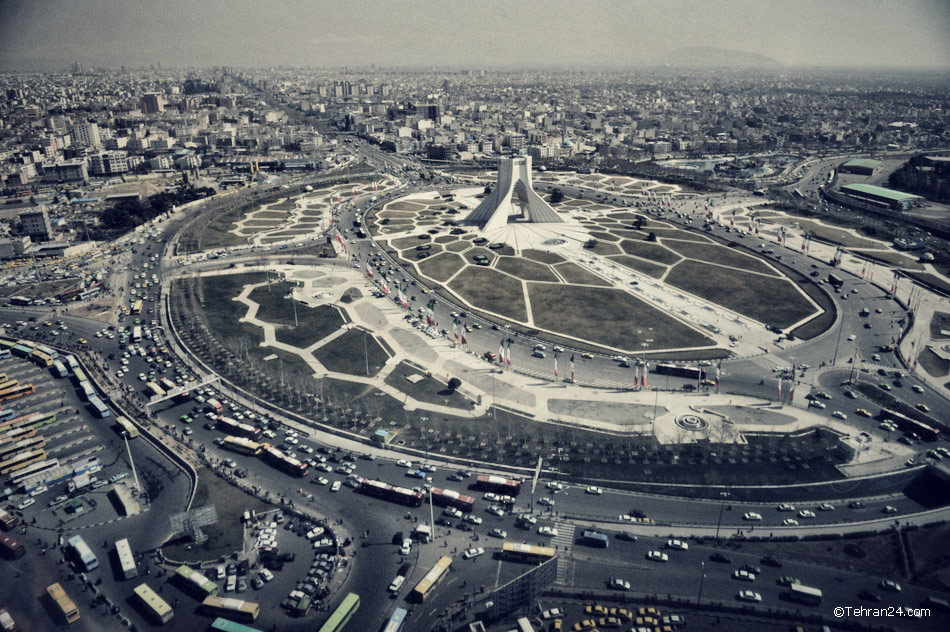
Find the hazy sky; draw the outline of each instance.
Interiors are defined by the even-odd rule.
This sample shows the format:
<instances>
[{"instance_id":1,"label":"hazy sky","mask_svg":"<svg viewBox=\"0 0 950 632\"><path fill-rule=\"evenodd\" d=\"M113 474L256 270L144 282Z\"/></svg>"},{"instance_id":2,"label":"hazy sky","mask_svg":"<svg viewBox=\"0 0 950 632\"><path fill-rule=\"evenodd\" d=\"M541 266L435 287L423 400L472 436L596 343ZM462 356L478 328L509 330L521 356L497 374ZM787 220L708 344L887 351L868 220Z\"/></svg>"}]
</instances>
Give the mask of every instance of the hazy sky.
<instances>
[{"instance_id":1,"label":"hazy sky","mask_svg":"<svg viewBox=\"0 0 950 632\"><path fill-rule=\"evenodd\" d=\"M547 0L396 0L0 0L0 69L60 68L74 60L89 65L138 65L159 62L166 66L219 65L366 65L397 66L598 65L617 66L647 64L682 46L713 46L763 54L789 65L950 69L950 0Z\"/></svg>"}]
</instances>

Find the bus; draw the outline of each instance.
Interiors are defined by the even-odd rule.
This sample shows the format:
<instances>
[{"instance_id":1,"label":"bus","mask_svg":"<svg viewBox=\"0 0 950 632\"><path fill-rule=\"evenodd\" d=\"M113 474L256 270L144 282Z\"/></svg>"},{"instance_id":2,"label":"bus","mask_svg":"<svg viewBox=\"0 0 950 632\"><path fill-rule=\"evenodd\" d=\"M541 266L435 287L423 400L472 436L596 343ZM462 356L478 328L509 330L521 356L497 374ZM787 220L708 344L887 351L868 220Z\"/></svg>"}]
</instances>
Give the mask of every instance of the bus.
<instances>
[{"instance_id":1,"label":"bus","mask_svg":"<svg viewBox=\"0 0 950 632\"><path fill-rule=\"evenodd\" d=\"M843 285L844 281L839 277L833 273L829 273L827 277L827 282L834 287L839 288Z\"/></svg>"},{"instance_id":2,"label":"bus","mask_svg":"<svg viewBox=\"0 0 950 632\"><path fill-rule=\"evenodd\" d=\"M517 621L517 632L536 632L534 628L527 617L520 617Z\"/></svg>"},{"instance_id":3,"label":"bus","mask_svg":"<svg viewBox=\"0 0 950 632\"><path fill-rule=\"evenodd\" d=\"M420 603L424 601L438 584L447 575L452 563L452 558L448 556L442 556L417 584L410 593L409 598Z\"/></svg>"},{"instance_id":4,"label":"bus","mask_svg":"<svg viewBox=\"0 0 950 632\"><path fill-rule=\"evenodd\" d=\"M115 419L117 428L120 435L124 435L129 439L133 439L141 436L138 430L125 416L117 416Z\"/></svg>"},{"instance_id":5,"label":"bus","mask_svg":"<svg viewBox=\"0 0 950 632\"><path fill-rule=\"evenodd\" d=\"M502 476L490 475L478 475L476 479L476 488L483 491L499 493L506 495L516 496L520 493L521 485L520 481L512 479L508 479Z\"/></svg>"},{"instance_id":6,"label":"bus","mask_svg":"<svg viewBox=\"0 0 950 632\"><path fill-rule=\"evenodd\" d=\"M55 583L47 587L47 593L67 623L72 623L80 619L80 615L78 609L59 583Z\"/></svg>"},{"instance_id":7,"label":"bus","mask_svg":"<svg viewBox=\"0 0 950 632\"><path fill-rule=\"evenodd\" d=\"M143 299L137 299L133 304L130 311L131 315L137 315L141 314L143 306Z\"/></svg>"},{"instance_id":8,"label":"bus","mask_svg":"<svg viewBox=\"0 0 950 632\"><path fill-rule=\"evenodd\" d=\"M319 628L319 632L341 632L350 620L355 612L359 609L360 603L360 597L355 593L348 593L324 624Z\"/></svg>"},{"instance_id":9,"label":"bus","mask_svg":"<svg viewBox=\"0 0 950 632\"><path fill-rule=\"evenodd\" d=\"M790 584L788 597L792 600L807 605L820 605L823 597L822 592L820 589L799 584Z\"/></svg>"},{"instance_id":10,"label":"bus","mask_svg":"<svg viewBox=\"0 0 950 632\"><path fill-rule=\"evenodd\" d=\"M172 391L177 388L176 384L166 377L162 377L158 380L160 385L167 393Z\"/></svg>"},{"instance_id":11,"label":"bus","mask_svg":"<svg viewBox=\"0 0 950 632\"><path fill-rule=\"evenodd\" d=\"M67 540L71 553L80 569L86 573L99 567L99 561L86 542L80 535L74 535Z\"/></svg>"},{"instance_id":12,"label":"bus","mask_svg":"<svg viewBox=\"0 0 950 632\"><path fill-rule=\"evenodd\" d=\"M703 370L697 367L690 367L671 364L658 363L653 366L653 374L668 375L678 377L684 377L699 380L705 377Z\"/></svg>"},{"instance_id":13,"label":"bus","mask_svg":"<svg viewBox=\"0 0 950 632\"><path fill-rule=\"evenodd\" d=\"M137 343L137 342L141 341L142 337L142 330L141 326L137 325L133 327L132 337L132 341Z\"/></svg>"},{"instance_id":14,"label":"bus","mask_svg":"<svg viewBox=\"0 0 950 632\"><path fill-rule=\"evenodd\" d=\"M357 489L364 494L410 506L416 507L421 506L424 496L423 492L390 485L378 480L374 480L366 478L362 478Z\"/></svg>"},{"instance_id":15,"label":"bus","mask_svg":"<svg viewBox=\"0 0 950 632\"><path fill-rule=\"evenodd\" d=\"M43 480L42 484L46 484L48 475L57 470L61 465L58 459L47 459L35 463L16 472L11 478L11 482L13 486L27 488L30 483L39 480Z\"/></svg>"},{"instance_id":16,"label":"bus","mask_svg":"<svg viewBox=\"0 0 950 632\"><path fill-rule=\"evenodd\" d=\"M53 373L56 378L63 378L68 376L69 374L68 370L61 360L55 360L53 363Z\"/></svg>"},{"instance_id":17,"label":"bus","mask_svg":"<svg viewBox=\"0 0 950 632\"><path fill-rule=\"evenodd\" d=\"M256 456L260 454L262 450L262 444L253 441L243 437L228 436L223 439L222 447L229 450L242 454Z\"/></svg>"},{"instance_id":18,"label":"bus","mask_svg":"<svg viewBox=\"0 0 950 632\"><path fill-rule=\"evenodd\" d=\"M0 421L5 421L13 418L15 412L11 409L7 409L5 410L0 410Z\"/></svg>"},{"instance_id":19,"label":"bus","mask_svg":"<svg viewBox=\"0 0 950 632\"><path fill-rule=\"evenodd\" d=\"M216 596L208 596L203 601L201 605L202 609L210 614L224 616L239 620L245 622L253 622L260 616L260 607L258 603L251 602L232 598L228 598Z\"/></svg>"},{"instance_id":20,"label":"bus","mask_svg":"<svg viewBox=\"0 0 950 632\"><path fill-rule=\"evenodd\" d=\"M44 436L26 438L0 446L0 462L7 460L22 452L32 450L40 449L45 447L46 442Z\"/></svg>"},{"instance_id":21,"label":"bus","mask_svg":"<svg viewBox=\"0 0 950 632\"><path fill-rule=\"evenodd\" d=\"M939 431L931 426L893 410L882 408L879 413L879 418L883 421L893 421L901 431L908 433L915 433L919 435L922 440L930 442L935 441L939 438Z\"/></svg>"},{"instance_id":22,"label":"bus","mask_svg":"<svg viewBox=\"0 0 950 632\"><path fill-rule=\"evenodd\" d=\"M138 574L137 568L133 554L127 538L123 538L115 542L115 550L120 569L122 573L123 579L127 580L136 577Z\"/></svg>"},{"instance_id":23,"label":"bus","mask_svg":"<svg viewBox=\"0 0 950 632\"><path fill-rule=\"evenodd\" d=\"M202 599L211 596L217 596L220 591L220 587L202 574L192 569L186 565L180 565L175 572L175 576L184 589L200 595Z\"/></svg>"},{"instance_id":24,"label":"bus","mask_svg":"<svg viewBox=\"0 0 950 632\"><path fill-rule=\"evenodd\" d=\"M223 411L223 404L216 399L212 399L208 399L205 405L206 410L219 414Z\"/></svg>"},{"instance_id":25,"label":"bus","mask_svg":"<svg viewBox=\"0 0 950 632\"><path fill-rule=\"evenodd\" d=\"M309 469L309 465L293 457L286 454L277 448L266 445L262 448L261 457L265 462L278 469L293 476L298 477L306 476Z\"/></svg>"},{"instance_id":26,"label":"bus","mask_svg":"<svg viewBox=\"0 0 950 632\"><path fill-rule=\"evenodd\" d=\"M50 355L39 350L33 350L31 353L31 359L39 366L43 368L51 368L53 365L53 359Z\"/></svg>"},{"instance_id":27,"label":"bus","mask_svg":"<svg viewBox=\"0 0 950 632\"><path fill-rule=\"evenodd\" d=\"M35 392L33 384L25 384L6 389L0 392L0 402L4 402L19 398L24 396L31 395Z\"/></svg>"},{"instance_id":28,"label":"bus","mask_svg":"<svg viewBox=\"0 0 950 632\"><path fill-rule=\"evenodd\" d=\"M382 631L383 632L401 632L408 613L405 609L397 607L391 615Z\"/></svg>"},{"instance_id":29,"label":"bus","mask_svg":"<svg viewBox=\"0 0 950 632\"><path fill-rule=\"evenodd\" d=\"M6 475L16 472L45 459L46 455L44 448L43 449L31 450L15 455L4 461L0 461L0 475Z\"/></svg>"},{"instance_id":30,"label":"bus","mask_svg":"<svg viewBox=\"0 0 950 632\"><path fill-rule=\"evenodd\" d=\"M153 397L165 397L166 391L155 382L154 381L150 381L146 383L146 391Z\"/></svg>"},{"instance_id":31,"label":"bus","mask_svg":"<svg viewBox=\"0 0 950 632\"><path fill-rule=\"evenodd\" d=\"M222 416L218 416L215 421L216 425L216 429L220 430L230 435L245 437L254 440L259 439L262 433L261 429L253 425L241 423L231 418Z\"/></svg>"},{"instance_id":32,"label":"bus","mask_svg":"<svg viewBox=\"0 0 950 632\"><path fill-rule=\"evenodd\" d=\"M220 617L216 617L210 626L209 629L214 632L261 632L260 630Z\"/></svg>"},{"instance_id":33,"label":"bus","mask_svg":"<svg viewBox=\"0 0 950 632\"><path fill-rule=\"evenodd\" d=\"M88 400L95 416L101 419L111 415L111 411L98 396L91 396Z\"/></svg>"},{"instance_id":34,"label":"bus","mask_svg":"<svg viewBox=\"0 0 950 632\"><path fill-rule=\"evenodd\" d=\"M12 537L4 533L0 533L0 555L8 559L16 559L23 556L25 554L25 550L22 544Z\"/></svg>"},{"instance_id":35,"label":"bus","mask_svg":"<svg viewBox=\"0 0 950 632\"><path fill-rule=\"evenodd\" d=\"M436 488L431 488L432 499L434 504L440 506L454 507L466 513L470 513L473 511L475 499L469 496L461 494L452 490Z\"/></svg>"},{"instance_id":36,"label":"bus","mask_svg":"<svg viewBox=\"0 0 950 632\"><path fill-rule=\"evenodd\" d=\"M77 367L73 367L73 373L72 380L78 388L83 382L87 382L88 378L84 371L80 367L76 366Z\"/></svg>"},{"instance_id":37,"label":"bus","mask_svg":"<svg viewBox=\"0 0 950 632\"><path fill-rule=\"evenodd\" d=\"M16 526L18 522L16 517L11 514L1 507L0 508L0 528L4 531L8 531L12 529Z\"/></svg>"},{"instance_id":38,"label":"bus","mask_svg":"<svg viewBox=\"0 0 950 632\"><path fill-rule=\"evenodd\" d=\"M160 624L166 623L172 619L174 615L172 607L145 583L143 583L133 589L134 596L137 602L145 612L147 617Z\"/></svg>"},{"instance_id":39,"label":"bus","mask_svg":"<svg viewBox=\"0 0 950 632\"><path fill-rule=\"evenodd\" d=\"M0 447L26 439L33 437L36 431L31 427L19 427L17 428L0 430Z\"/></svg>"},{"instance_id":40,"label":"bus","mask_svg":"<svg viewBox=\"0 0 950 632\"><path fill-rule=\"evenodd\" d=\"M580 543L597 548L607 548L609 545L609 539L607 535L599 532L589 530L583 532Z\"/></svg>"},{"instance_id":41,"label":"bus","mask_svg":"<svg viewBox=\"0 0 950 632\"><path fill-rule=\"evenodd\" d=\"M502 544L501 556L505 559L518 562L524 562L539 563L544 562L555 557L556 553L554 547L530 545L516 542L507 541Z\"/></svg>"}]
</instances>

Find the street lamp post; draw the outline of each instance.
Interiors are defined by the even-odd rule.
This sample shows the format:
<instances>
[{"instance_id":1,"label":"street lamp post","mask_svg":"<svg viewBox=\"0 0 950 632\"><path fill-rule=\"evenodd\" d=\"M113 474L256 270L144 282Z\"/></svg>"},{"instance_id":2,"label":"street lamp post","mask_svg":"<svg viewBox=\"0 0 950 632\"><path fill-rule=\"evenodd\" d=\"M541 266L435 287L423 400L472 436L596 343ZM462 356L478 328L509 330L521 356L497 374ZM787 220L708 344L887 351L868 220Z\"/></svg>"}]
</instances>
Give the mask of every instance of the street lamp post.
<instances>
[{"instance_id":1,"label":"street lamp post","mask_svg":"<svg viewBox=\"0 0 950 632\"><path fill-rule=\"evenodd\" d=\"M719 517L718 518L715 538L718 542L720 535L720 531L724 508L725 500L730 495L728 491L720 492L721 498Z\"/></svg>"}]
</instances>

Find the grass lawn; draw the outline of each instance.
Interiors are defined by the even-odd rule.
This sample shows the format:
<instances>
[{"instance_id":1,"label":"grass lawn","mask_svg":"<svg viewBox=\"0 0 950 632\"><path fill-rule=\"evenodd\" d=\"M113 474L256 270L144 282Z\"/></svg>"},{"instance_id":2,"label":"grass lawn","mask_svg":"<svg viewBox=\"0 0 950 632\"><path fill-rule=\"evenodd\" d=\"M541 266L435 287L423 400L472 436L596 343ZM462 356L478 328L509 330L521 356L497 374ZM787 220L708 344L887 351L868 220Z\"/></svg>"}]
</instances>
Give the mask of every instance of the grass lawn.
<instances>
[{"instance_id":1,"label":"grass lawn","mask_svg":"<svg viewBox=\"0 0 950 632\"><path fill-rule=\"evenodd\" d=\"M268 210L254 212L254 219L262 219L283 220L290 217L290 213L286 211Z\"/></svg>"},{"instance_id":2,"label":"grass lawn","mask_svg":"<svg viewBox=\"0 0 950 632\"><path fill-rule=\"evenodd\" d=\"M527 249L522 251L522 256L546 264L556 264L565 261L564 258L557 254L541 250Z\"/></svg>"},{"instance_id":3,"label":"grass lawn","mask_svg":"<svg viewBox=\"0 0 950 632\"><path fill-rule=\"evenodd\" d=\"M663 245L686 257L733 267L744 270L766 274L775 275L775 270L766 265L756 258L746 255L725 246L663 239L660 235Z\"/></svg>"},{"instance_id":4,"label":"grass lawn","mask_svg":"<svg viewBox=\"0 0 950 632\"><path fill-rule=\"evenodd\" d=\"M428 243L432 240L429 235L422 235L417 236L398 238L390 240L390 245L395 248L401 250L413 248L419 245L423 245Z\"/></svg>"},{"instance_id":5,"label":"grass lawn","mask_svg":"<svg viewBox=\"0 0 950 632\"><path fill-rule=\"evenodd\" d=\"M924 266L911 257L890 251L880 251L870 250L850 249L855 254L873 260L895 266L915 270L923 270Z\"/></svg>"},{"instance_id":6,"label":"grass lawn","mask_svg":"<svg viewBox=\"0 0 950 632\"><path fill-rule=\"evenodd\" d=\"M470 266L449 282L449 288L473 306L522 322L527 322L527 312L521 282L508 276L487 268Z\"/></svg>"},{"instance_id":7,"label":"grass lawn","mask_svg":"<svg viewBox=\"0 0 950 632\"><path fill-rule=\"evenodd\" d=\"M459 255L451 253L442 253L425 259L417 264L421 272L428 277L437 281L444 282L459 270L465 266L465 262Z\"/></svg>"},{"instance_id":8,"label":"grass lawn","mask_svg":"<svg viewBox=\"0 0 950 632\"><path fill-rule=\"evenodd\" d=\"M286 200L278 203L268 205L268 210L283 211L291 211L295 210L296 206L295 202L292 200Z\"/></svg>"},{"instance_id":9,"label":"grass lawn","mask_svg":"<svg viewBox=\"0 0 950 632\"><path fill-rule=\"evenodd\" d=\"M604 241L595 239L593 247L589 248L585 245L585 249L595 254L602 255L612 255L621 254L620 248L616 245L608 243Z\"/></svg>"},{"instance_id":10,"label":"grass lawn","mask_svg":"<svg viewBox=\"0 0 950 632\"><path fill-rule=\"evenodd\" d=\"M494 262L498 257L495 251L482 247L474 247L465 252L463 256L468 263L475 264L475 257L478 255L482 255L486 257L489 262Z\"/></svg>"},{"instance_id":11,"label":"grass lawn","mask_svg":"<svg viewBox=\"0 0 950 632\"><path fill-rule=\"evenodd\" d=\"M770 217L764 221L778 224L791 225L797 225L802 229L812 233L815 237L850 248L880 248L882 243L858 237L845 230L828 226L814 221L806 220L795 217Z\"/></svg>"},{"instance_id":12,"label":"grass lawn","mask_svg":"<svg viewBox=\"0 0 950 632\"><path fill-rule=\"evenodd\" d=\"M409 211L421 210L427 207L425 206L427 205L408 201L398 201L387 205L386 210Z\"/></svg>"},{"instance_id":13,"label":"grass lawn","mask_svg":"<svg viewBox=\"0 0 950 632\"><path fill-rule=\"evenodd\" d=\"M275 330L276 339L284 343L304 348L325 337L343 325L344 320L339 310L331 305L322 305L314 308L298 301L296 311L299 325L295 326L293 307L289 294L294 284L286 281L271 284L269 292L267 287L255 288L248 297L260 305L257 315L259 319L279 326Z\"/></svg>"},{"instance_id":14,"label":"grass lawn","mask_svg":"<svg viewBox=\"0 0 950 632\"><path fill-rule=\"evenodd\" d=\"M950 284L949 284L941 278L935 275L927 273L907 272L906 275L911 278L919 281L923 283L934 287L946 294L950 294Z\"/></svg>"},{"instance_id":15,"label":"grass lawn","mask_svg":"<svg viewBox=\"0 0 950 632\"><path fill-rule=\"evenodd\" d=\"M328 370L355 375L367 376L367 363L369 371L368 376L374 376L382 369L389 356L372 334L360 329L352 329L314 351L314 355Z\"/></svg>"},{"instance_id":16,"label":"grass lawn","mask_svg":"<svg viewBox=\"0 0 950 632\"><path fill-rule=\"evenodd\" d=\"M668 268L665 266L629 256L620 255L609 257L609 259L621 265L650 276L654 278L661 278L666 272Z\"/></svg>"},{"instance_id":17,"label":"grass lawn","mask_svg":"<svg viewBox=\"0 0 950 632\"><path fill-rule=\"evenodd\" d=\"M941 334L941 330L950 331L950 313L940 312L935 312L930 323L930 337L933 339L946 339L948 336Z\"/></svg>"},{"instance_id":18,"label":"grass lawn","mask_svg":"<svg viewBox=\"0 0 950 632\"><path fill-rule=\"evenodd\" d=\"M571 335L594 343L631 351L645 351L651 349L706 346L713 344L709 338L642 301L620 290L595 288L580 286L566 287L527 283L535 325L542 328Z\"/></svg>"},{"instance_id":19,"label":"grass lawn","mask_svg":"<svg viewBox=\"0 0 950 632\"><path fill-rule=\"evenodd\" d=\"M219 559L243 548L243 528L240 518L244 510L264 511L274 508L266 503L248 494L214 474L209 468L201 467L198 471L198 481L193 508L197 508L214 504L218 518L218 523L201 529L208 535L208 539L200 546L193 545L189 537L177 537L162 547L163 553L170 559L191 562Z\"/></svg>"},{"instance_id":20,"label":"grass lawn","mask_svg":"<svg viewBox=\"0 0 950 632\"><path fill-rule=\"evenodd\" d=\"M472 410L475 405L474 401L455 391L449 391L443 382L426 376L426 370L412 365L403 360L385 379L386 383L416 400L432 404L445 405L467 410ZM409 382L405 377L418 374L424 378L415 383Z\"/></svg>"},{"instance_id":21,"label":"grass lawn","mask_svg":"<svg viewBox=\"0 0 950 632\"><path fill-rule=\"evenodd\" d=\"M620 247L624 253L663 264L673 264L680 261L681 257L674 252L654 242L640 241L624 240L620 242Z\"/></svg>"},{"instance_id":22,"label":"grass lawn","mask_svg":"<svg viewBox=\"0 0 950 632\"><path fill-rule=\"evenodd\" d=\"M567 283L583 284L590 285L611 286L609 282L577 265L569 262L555 265L554 268Z\"/></svg>"},{"instance_id":23,"label":"grass lawn","mask_svg":"<svg viewBox=\"0 0 950 632\"><path fill-rule=\"evenodd\" d=\"M500 257L494 268L525 280L538 281L559 282L558 278L550 269L547 265L516 257Z\"/></svg>"},{"instance_id":24,"label":"grass lawn","mask_svg":"<svg viewBox=\"0 0 950 632\"><path fill-rule=\"evenodd\" d=\"M919 353L918 358L920 364L928 374L934 377L946 377L950 368L950 362L941 358L930 349L926 348Z\"/></svg>"},{"instance_id":25,"label":"grass lawn","mask_svg":"<svg viewBox=\"0 0 950 632\"><path fill-rule=\"evenodd\" d=\"M674 266L664 282L767 324L785 328L816 311L788 280L747 273L737 270L708 265L694 261L685 261Z\"/></svg>"},{"instance_id":26,"label":"grass lawn","mask_svg":"<svg viewBox=\"0 0 950 632\"><path fill-rule=\"evenodd\" d=\"M591 231L589 234L591 238L609 242L614 242L621 241L619 237L610 233L598 231Z\"/></svg>"}]
</instances>

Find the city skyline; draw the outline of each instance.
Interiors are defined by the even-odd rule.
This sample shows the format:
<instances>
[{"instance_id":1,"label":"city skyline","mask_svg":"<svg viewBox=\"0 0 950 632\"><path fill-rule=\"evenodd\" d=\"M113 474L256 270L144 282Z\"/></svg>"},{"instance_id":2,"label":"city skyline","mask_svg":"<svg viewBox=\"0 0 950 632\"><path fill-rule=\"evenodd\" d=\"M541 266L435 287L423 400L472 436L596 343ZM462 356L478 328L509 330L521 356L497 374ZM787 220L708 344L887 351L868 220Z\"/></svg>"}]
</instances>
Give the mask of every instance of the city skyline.
<instances>
[{"instance_id":1,"label":"city skyline","mask_svg":"<svg viewBox=\"0 0 950 632\"><path fill-rule=\"evenodd\" d=\"M167 66L256 66L511 67L600 67L612 69L694 65L707 47L725 50L722 65L729 64L732 50L739 65L781 68L804 67L946 71L950 57L950 5L924 0L909 2L750 2L743 0L704 3L688 0L666 3L596 1L577 5L561 2L482 2L476 8L461 2L440 3L437 10L418 2L394 12L384 3L367 0L352 3L279 1L265 4L214 0L195 6L176 0L155 3L96 0L77 4L54 0L41 5L13 0L0 9L0 69L19 71L62 69L73 63L110 67L161 64ZM700 48L699 54L680 54L682 49Z\"/></svg>"}]
</instances>

